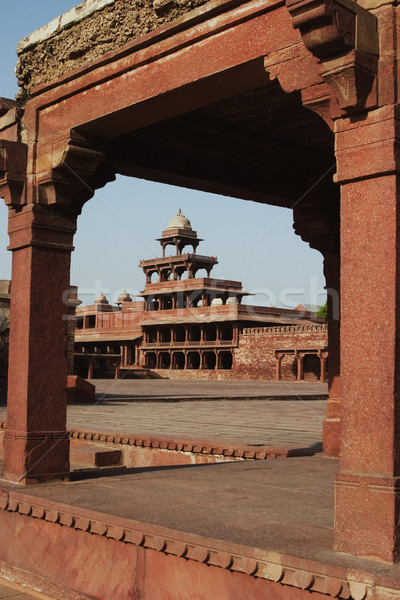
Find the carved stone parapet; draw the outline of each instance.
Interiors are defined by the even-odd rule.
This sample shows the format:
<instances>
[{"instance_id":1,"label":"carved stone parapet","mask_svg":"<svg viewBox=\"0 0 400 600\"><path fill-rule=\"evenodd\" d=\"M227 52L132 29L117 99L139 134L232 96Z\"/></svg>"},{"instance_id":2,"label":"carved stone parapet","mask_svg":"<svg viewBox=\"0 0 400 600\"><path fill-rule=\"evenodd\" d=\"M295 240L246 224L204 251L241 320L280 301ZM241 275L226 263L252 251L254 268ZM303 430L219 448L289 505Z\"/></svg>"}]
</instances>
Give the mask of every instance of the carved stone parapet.
<instances>
[{"instance_id":1,"label":"carved stone parapet","mask_svg":"<svg viewBox=\"0 0 400 600\"><path fill-rule=\"evenodd\" d=\"M376 100L376 87L375 83L379 54L377 18L352 0L287 0L287 6L292 18L294 27L300 30L304 44L319 61L321 76L334 92L340 109L345 113L373 105Z\"/></svg>"},{"instance_id":2,"label":"carved stone parapet","mask_svg":"<svg viewBox=\"0 0 400 600\"><path fill-rule=\"evenodd\" d=\"M51 143L43 144L38 148L38 155L36 163L36 181L38 189L38 202L44 204L57 204L71 206L79 213L84 203L92 197L96 189L103 187L106 183L115 179L115 173L105 162L105 155L101 146L72 131L68 137Z\"/></svg>"},{"instance_id":3,"label":"carved stone parapet","mask_svg":"<svg viewBox=\"0 0 400 600\"><path fill-rule=\"evenodd\" d=\"M6 205L12 207L18 207L25 203L26 181L27 147L24 143L5 140L0 140L0 197L4 198Z\"/></svg>"}]
</instances>

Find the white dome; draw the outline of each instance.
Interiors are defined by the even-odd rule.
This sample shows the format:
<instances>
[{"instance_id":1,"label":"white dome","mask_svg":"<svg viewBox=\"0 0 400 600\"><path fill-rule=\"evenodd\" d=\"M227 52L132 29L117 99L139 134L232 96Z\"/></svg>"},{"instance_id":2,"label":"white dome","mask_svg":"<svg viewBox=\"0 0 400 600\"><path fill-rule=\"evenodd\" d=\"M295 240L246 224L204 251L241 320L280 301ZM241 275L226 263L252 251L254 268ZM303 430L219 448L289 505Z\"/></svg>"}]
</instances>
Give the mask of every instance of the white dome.
<instances>
[{"instance_id":1,"label":"white dome","mask_svg":"<svg viewBox=\"0 0 400 600\"><path fill-rule=\"evenodd\" d=\"M191 224L189 220L182 214L181 209L179 209L179 213L171 219L167 227L167 229L173 229L177 228L184 229L188 229L192 230Z\"/></svg>"},{"instance_id":2,"label":"white dome","mask_svg":"<svg viewBox=\"0 0 400 600\"><path fill-rule=\"evenodd\" d=\"M222 305L223 303L222 299L220 298L214 298L211 303L212 306L218 305Z\"/></svg>"},{"instance_id":3,"label":"white dome","mask_svg":"<svg viewBox=\"0 0 400 600\"><path fill-rule=\"evenodd\" d=\"M228 297L226 303L226 304L235 305L239 304L239 301L237 297L235 296L233 297Z\"/></svg>"}]
</instances>

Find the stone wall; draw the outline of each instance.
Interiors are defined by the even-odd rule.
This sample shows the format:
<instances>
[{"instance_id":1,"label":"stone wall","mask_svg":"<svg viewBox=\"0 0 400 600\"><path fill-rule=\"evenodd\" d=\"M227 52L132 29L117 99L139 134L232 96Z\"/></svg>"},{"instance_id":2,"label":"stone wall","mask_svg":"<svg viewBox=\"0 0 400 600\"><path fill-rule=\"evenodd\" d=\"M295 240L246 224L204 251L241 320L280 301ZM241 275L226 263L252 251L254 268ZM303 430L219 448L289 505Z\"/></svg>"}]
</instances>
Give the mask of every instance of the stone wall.
<instances>
[{"instance_id":1,"label":"stone wall","mask_svg":"<svg viewBox=\"0 0 400 600\"><path fill-rule=\"evenodd\" d=\"M274 380L276 373L276 352L291 351L321 350L328 347L327 325L312 325L310 326L291 326L256 328L248 328L243 330L239 337L239 345L235 352L234 362L237 379L261 379ZM287 355L282 359L281 376L283 380L296 380L296 374L293 355ZM310 376L304 379L312 379Z\"/></svg>"},{"instance_id":2,"label":"stone wall","mask_svg":"<svg viewBox=\"0 0 400 600\"><path fill-rule=\"evenodd\" d=\"M206 3L206 0L87 0L22 40L17 48L19 59L16 72L22 91L22 97L26 96L33 86L50 82L55 80L67 72L77 68L90 61L96 60L108 52L119 48L159 27L176 19L193 9Z\"/></svg>"}]
</instances>

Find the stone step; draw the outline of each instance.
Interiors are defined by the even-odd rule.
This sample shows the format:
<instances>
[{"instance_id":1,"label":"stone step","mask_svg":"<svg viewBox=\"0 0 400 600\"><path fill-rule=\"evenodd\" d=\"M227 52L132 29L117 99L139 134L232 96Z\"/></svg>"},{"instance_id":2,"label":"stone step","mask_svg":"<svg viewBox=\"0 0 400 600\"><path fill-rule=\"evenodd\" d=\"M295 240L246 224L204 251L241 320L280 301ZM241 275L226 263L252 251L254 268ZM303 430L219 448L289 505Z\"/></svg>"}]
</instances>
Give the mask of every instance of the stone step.
<instances>
[{"instance_id":1,"label":"stone step","mask_svg":"<svg viewBox=\"0 0 400 600\"><path fill-rule=\"evenodd\" d=\"M115 449L109 449L100 445L90 444L86 444L84 445L71 445L70 454L70 462L75 465L90 467L104 467L121 465L121 450Z\"/></svg>"}]
</instances>

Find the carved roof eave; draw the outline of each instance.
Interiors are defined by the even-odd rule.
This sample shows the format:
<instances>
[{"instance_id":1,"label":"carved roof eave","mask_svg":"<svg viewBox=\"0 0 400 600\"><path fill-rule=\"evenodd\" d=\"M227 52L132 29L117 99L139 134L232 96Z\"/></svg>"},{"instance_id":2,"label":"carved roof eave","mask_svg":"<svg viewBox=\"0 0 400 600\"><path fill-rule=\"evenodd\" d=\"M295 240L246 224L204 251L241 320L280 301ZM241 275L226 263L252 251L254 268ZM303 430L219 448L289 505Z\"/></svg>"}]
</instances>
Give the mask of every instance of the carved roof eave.
<instances>
[{"instance_id":1,"label":"carved roof eave","mask_svg":"<svg viewBox=\"0 0 400 600\"><path fill-rule=\"evenodd\" d=\"M178 228L173 228L162 231L161 238L157 238L157 241L164 242L170 239L175 239L175 238L195 240L199 242L204 240L197 237L197 232L193 230Z\"/></svg>"},{"instance_id":2,"label":"carved roof eave","mask_svg":"<svg viewBox=\"0 0 400 600\"><path fill-rule=\"evenodd\" d=\"M209 294L213 292L228 294L230 297L241 298L245 296L252 296L255 294L248 292L232 288L232 289L223 287L214 286L210 287L193 287L169 288L151 289L153 290L146 289L142 292L136 296L145 298L149 296L154 297L167 295L168 297L172 294L197 292L200 293L205 293Z\"/></svg>"},{"instance_id":3,"label":"carved roof eave","mask_svg":"<svg viewBox=\"0 0 400 600\"><path fill-rule=\"evenodd\" d=\"M173 264L175 266L185 266L189 263L193 265L199 265L203 264L210 265L215 265L219 263L216 257L203 256L192 253L190 254L173 255L164 257L158 257L153 259L141 260L139 264L139 268L145 269L161 267L167 267Z\"/></svg>"}]
</instances>

